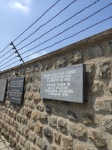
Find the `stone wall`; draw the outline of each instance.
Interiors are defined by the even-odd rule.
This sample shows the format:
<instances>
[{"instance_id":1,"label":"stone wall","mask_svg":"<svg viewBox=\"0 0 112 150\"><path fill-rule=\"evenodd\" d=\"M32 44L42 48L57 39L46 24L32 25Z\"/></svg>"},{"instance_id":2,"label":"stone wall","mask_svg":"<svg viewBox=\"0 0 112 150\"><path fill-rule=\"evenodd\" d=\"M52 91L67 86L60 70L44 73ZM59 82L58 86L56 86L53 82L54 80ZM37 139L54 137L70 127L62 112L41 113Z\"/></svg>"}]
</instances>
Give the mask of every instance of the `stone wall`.
<instances>
[{"instance_id":1,"label":"stone wall","mask_svg":"<svg viewBox=\"0 0 112 150\"><path fill-rule=\"evenodd\" d=\"M0 79L8 79L10 81L11 78L19 76L25 76L25 85L24 102L22 106L12 105L8 99L7 94L5 103L0 103L0 131L10 142L12 147L13 147L17 150L112 150L112 29L106 31L73 44L41 57L38 58L19 66L10 69L0 73ZM75 65L76 64L84 63L86 67L86 87L87 103L82 104L52 100L41 100L39 92L40 88L41 76L42 71L55 69L63 67Z\"/></svg>"}]
</instances>

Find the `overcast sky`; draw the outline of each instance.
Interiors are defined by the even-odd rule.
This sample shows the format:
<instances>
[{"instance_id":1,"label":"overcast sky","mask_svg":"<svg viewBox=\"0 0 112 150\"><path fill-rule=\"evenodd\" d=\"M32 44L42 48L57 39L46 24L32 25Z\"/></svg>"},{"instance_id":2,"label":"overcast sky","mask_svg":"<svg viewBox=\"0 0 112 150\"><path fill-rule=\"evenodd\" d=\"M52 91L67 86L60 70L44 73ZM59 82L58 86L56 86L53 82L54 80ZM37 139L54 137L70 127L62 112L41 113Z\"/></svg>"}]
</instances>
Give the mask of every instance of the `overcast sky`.
<instances>
[{"instance_id":1,"label":"overcast sky","mask_svg":"<svg viewBox=\"0 0 112 150\"><path fill-rule=\"evenodd\" d=\"M6 46L12 41L19 35L38 18L50 7L58 0L0 0L0 52L4 49L5 45ZM112 18L94 27L89 29L86 31L82 32L71 38L53 46L49 48L45 48L55 43L82 30L98 22L111 16L112 16L112 5L110 5L110 6L104 9L103 10L92 17L82 22L70 29L49 41L44 43L32 50L31 50L24 54L22 54L24 61L27 61L45 54L63 47L93 35L106 30L112 28ZM14 44L16 45L33 32L40 27L41 27L38 31L29 38L16 47L18 49L17 50L21 48L32 41L48 31L54 27L60 24L64 21L83 9L84 8L95 2L97 0L77 0L73 3L66 9L51 21L47 24L44 26L41 26L44 24L58 13L64 8L72 2L74 1L72 0L61 0L49 11L36 23L26 32L15 41ZM20 54L40 44L59 33L73 25L77 23L83 19L91 15L95 12L106 6L111 3L112 3L112 0L99 0L97 3L77 15L62 25L48 33L43 36L28 46L20 50ZM15 65L21 64L21 62L14 63L13 65L6 67L5 66L18 60L17 54L12 54L14 50L9 51L12 47L13 46L9 46L8 48L1 53L0 54L0 57L3 56L0 60L0 67L2 64L1 70L2 70L6 69ZM42 49L43 49L45 49L39 53L35 53L36 52ZM13 60L7 63L6 62L12 58L14 58ZM6 53L8 53L4 56L2 55ZM31 56L24 58L25 57L29 55ZM6 58L8 58L4 61L2 61ZM31 55L33 52L35 54ZM5 65L3 64L6 63Z\"/></svg>"}]
</instances>

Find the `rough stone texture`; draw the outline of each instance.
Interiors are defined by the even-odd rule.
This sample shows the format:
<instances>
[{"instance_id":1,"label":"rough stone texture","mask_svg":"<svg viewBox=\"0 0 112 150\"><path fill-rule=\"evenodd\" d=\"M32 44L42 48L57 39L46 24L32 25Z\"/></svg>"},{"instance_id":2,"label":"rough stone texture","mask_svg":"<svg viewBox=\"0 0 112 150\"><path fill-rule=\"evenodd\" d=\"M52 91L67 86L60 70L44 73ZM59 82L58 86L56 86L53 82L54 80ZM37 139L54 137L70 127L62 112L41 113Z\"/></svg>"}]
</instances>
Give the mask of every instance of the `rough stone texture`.
<instances>
[{"instance_id":1,"label":"rough stone texture","mask_svg":"<svg viewBox=\"0 0 112 150\"><path fill-rule=\"evenodd\" d=\"M86 138L86 132L87 134L86 128L83 124L79 124L78 122L78 124L74 123L70 123L69 126L69 131L71 135L77 137L81 137L85 136Z\"/></svg>"},{"instance_id":2,"label":"rough stone texture","mask_svg":"<svg viewBox=\"0 0 112 150\"><path fill-rule=\"evenodd\" d=\"M0 79L8 79L10 82L10 79L18 76L25 77L25 83L24 100L23 105L19 106L11 104L7 98L8 91L8 87L7 89L5 102L0 104L0 133L10 142L12 147L17 150L112 150L112 29L88 38L78 42L56 51L52 53L36 59L17 67L10 69L0 73ZM57 69L61 67L71 66L79 63L84 63L86 70L86 88L87 102L83 104L74 103L62 101L52 100L47 99L43 100L40 97L40 92L41 72L46 70L47 71Z\"/></svg>"},{"instance_id":3,"label":"rough stone texture","mask_svg":"<svg viewBox=\"0 0 112 150\"><path fill-rule=\"evenodd\" d=\"M102 147L100 146L105 146L106 144L106 136L105 132L101 131L97 129L98 130L92 130L94 129L90 130L88 134L89 134L90 139L92 139L95 143L96 145Z\"/></svg>"}]
</instances>

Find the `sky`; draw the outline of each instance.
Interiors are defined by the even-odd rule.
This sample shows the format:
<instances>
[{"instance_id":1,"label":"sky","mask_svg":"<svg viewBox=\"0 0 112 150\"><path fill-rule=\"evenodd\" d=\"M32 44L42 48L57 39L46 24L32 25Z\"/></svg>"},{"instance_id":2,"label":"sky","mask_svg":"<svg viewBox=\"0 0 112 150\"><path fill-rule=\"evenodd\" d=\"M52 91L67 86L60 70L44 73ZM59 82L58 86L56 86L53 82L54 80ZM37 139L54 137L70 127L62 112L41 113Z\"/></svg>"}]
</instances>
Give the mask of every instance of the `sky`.
<instances>
[{"instance_id":1,"label":"sky","mask_svg":"<svg viewBox=\"0 0 112 150\"><path fill-rule=\"evenodd\" d=\"M105 21L78 34L75 34L89 27L94 24L112 16L112 0L57 0L42 0L0 0L0 71L2 71L22 63L22 61L19 61L19 57L17 57L17 53L14 53L16 49L12 49L12 45L8 44L12 41L18 51L25 62L41 56L76 42L96 34L106 30L112 28L112 18ZM30 28L16 40L15 39L37 19L38 21ZM108 5L110 5L98 13L87 19L91 15ZM68 39L61 42L60 41L70 36L73 36ZM25 47L23 47L33 41L34 40L36 41ZM54 3L55 5L47 12L46 12ZM71 18L61 25L59 25L67 19ZM31 34L33 35L25 40L24 39L30 35ZM9 45L5 50L3 49L8 45ZM44 14L40 19L38 18ZM32 34L35 30L35 34ZM86 21L81 21L84 19ZM83 9L87 7L87 9ZM92 3L96 2L95 4ZM89 5L93 4L92 6ZM84 10L81 12L79 11ZM75 17L70 18L73 16ZM52 30L49 32L47 31ZM60 42L57 44L55 43Z\"/></svg>"}]
</instances>

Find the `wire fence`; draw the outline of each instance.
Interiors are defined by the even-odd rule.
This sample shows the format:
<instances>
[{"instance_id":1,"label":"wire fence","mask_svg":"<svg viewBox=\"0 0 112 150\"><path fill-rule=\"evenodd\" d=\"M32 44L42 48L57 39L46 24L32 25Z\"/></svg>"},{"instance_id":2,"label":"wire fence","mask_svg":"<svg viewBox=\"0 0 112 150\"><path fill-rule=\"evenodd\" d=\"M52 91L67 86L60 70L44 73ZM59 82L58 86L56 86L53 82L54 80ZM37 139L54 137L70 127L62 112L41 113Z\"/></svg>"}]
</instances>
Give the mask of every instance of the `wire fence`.
<instances>
[{"instance_id":1,"label":"wire fence","mask_svg":"<svg viewBox=\"0 0 112 150\"><path fill-rule=\"evenodd\" d=\"M75 27L81 25L87 21L87 20L91 19L95 16L99 17L98 16L99 14L110 7L112 7L112 3L110 3L106 5L101 8L99 6L99 2L102 0L97 0L88 5L81 9L79 7L79 10L66 19L60 23L57 22L57 23L43 33L37 37L35 34L36 39L35 37L33 40L28 39L31 38L34 34L38 33L39 30L48 24L49 24L56 18L62 14L60 13L64 13L66 14L67 9L77 2L78 4L78 0L74 0L68 4L63 8L56 14L50 19L49 19L43 24L42 24L35 30L28 35L26 36L16 44L15 42L19 40L30 28L33 28L33 25L38 23L37 22L40 20L52 9L54 9L54 7L56 7L61 0L58 0L50 7L38 18L27 28L10 43L4 48L1 50L0 51L0 71L2 71L14 66L18 64L23 64L21 63L27 62L29 57L32 56L34 56L36 53L36 57L38 53L46 50L57 45L74 37L75 37L80 34L84 33L90 29L105 23L112 19L112 16L107 16L100 20L100 16L99 19L99 20L94 23L87 26L88 27L83 27L78 31L77 32L75 31L70 34L71 35L65 34L65 33L72 30ZM53 31L61 27L63 27L64 24L68 23L72 20L75 20L75 18L81 15L83 16L83 13L88 10L95 6L99 8L95 11L91 13L91 12L85 17L82 19L69 26L60 32L55 32L55 35L52 36L52 33L49 38L49 35L46 41L44 37ZM54 39L60 36L61 34L62 38L58 38L61 39L54 42L52 42L53 40ZM43 46L42 48L36 49L41 46ZM40 39L41 41L40 43L39 41ZM50 41L50 45L49 43Z\"/></svg>"}]
</instances>

